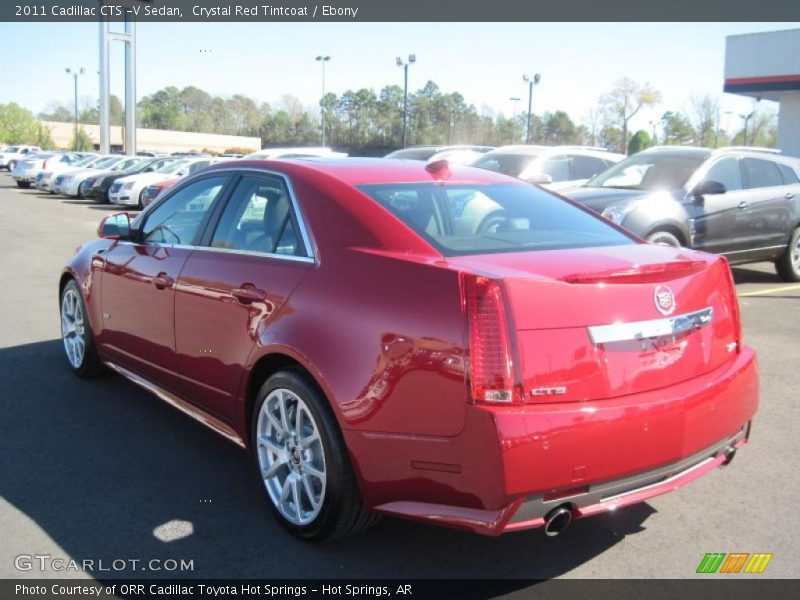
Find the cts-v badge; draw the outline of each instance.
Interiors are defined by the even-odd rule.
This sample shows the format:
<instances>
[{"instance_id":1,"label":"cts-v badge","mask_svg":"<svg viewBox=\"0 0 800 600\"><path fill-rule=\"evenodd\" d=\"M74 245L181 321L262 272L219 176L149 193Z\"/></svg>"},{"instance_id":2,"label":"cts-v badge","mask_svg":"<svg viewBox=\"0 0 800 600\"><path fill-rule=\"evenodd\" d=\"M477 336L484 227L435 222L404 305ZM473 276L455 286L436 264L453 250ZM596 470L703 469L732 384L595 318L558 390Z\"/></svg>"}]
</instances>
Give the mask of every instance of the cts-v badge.
<instances>
[{"instance_id":1,"label":"cts-v badge","mask_svg":"<svg viewBox=\"0 0 800 600\"><path fill-rule=\"evenodd\" d=\"M673 292L667 285L657 285L654 291L654 302L657 310L663 315L667 316L673 313L676 307L675 297Z\"/></svg>"},{"instance_id":2,"label":"cts-v badge","mask_svg":"<svg viewBox=\"0 0 800 600\"><path fill-rule=\"evenodd\" d=\"M562 395L566 394L567 388L563 386L557 387L549 387L535 388L531 390L531 395L534 396Z\"/></svg>"}]
</instances>

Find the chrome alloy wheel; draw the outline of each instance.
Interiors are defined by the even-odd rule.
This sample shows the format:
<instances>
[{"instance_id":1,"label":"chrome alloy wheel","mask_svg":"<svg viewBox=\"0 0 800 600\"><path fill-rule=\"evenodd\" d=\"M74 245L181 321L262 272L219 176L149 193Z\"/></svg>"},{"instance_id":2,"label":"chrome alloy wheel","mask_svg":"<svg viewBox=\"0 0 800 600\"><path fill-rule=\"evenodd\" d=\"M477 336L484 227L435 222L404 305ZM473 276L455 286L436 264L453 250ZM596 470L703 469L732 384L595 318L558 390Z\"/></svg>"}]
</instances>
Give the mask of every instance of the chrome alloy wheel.
<instances>
[{"instance_id":1,"label":"chrome alloy wheel","mask_svg":"<svg viewBox=\"0 0 800 600\"><path fill-rule=\"evenodd\" d=\"M800 273L800 235L797 235L794 241L794 245L790 248L791 256L791 261L792 265L797 273Z\"/></svg>"},{"instance_id":2,"label":"chrome alloy wheel","mask_svg":"<svg viewBox=\"0 0 800 600\"><path fill-rule=\"evenodd\" d=\"M307 525L317 517L322 507L326 489L326 473L324 452L318 426L306 403L295 393L283 387L270 392L263 402L258 417L256 432L257 456L263 482L274 505L284 518L296 525Z\"/></svg>"},{"instance_id":3,"label":"chrome alloy wheel","mask_svg":"<svg viewBox=\"0 0 800 600\"><path fill-rule=\"evenodd\" d=\"M83 307L81 300L74 289L68 288L64 293L61 306L61 326L63 343L68 360L73 368L78 369L82 366L85 352L85 323Z\"/></svg>"}]
</instances>

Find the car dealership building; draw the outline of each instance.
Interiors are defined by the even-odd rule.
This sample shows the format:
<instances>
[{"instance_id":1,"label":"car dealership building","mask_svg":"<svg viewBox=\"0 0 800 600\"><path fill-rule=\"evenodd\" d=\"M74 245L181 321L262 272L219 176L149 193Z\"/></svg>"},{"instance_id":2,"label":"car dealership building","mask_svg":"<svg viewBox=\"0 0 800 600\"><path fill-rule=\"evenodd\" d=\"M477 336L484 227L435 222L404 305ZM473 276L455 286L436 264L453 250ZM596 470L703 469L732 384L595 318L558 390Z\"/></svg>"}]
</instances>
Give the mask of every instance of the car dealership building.
<instances>
[{"instance_id":1,"label":"car dealership building","mask_svg":"<svg viewBox=\"0 0 800 600\"><path fill-rule=\"evenodd\" d=\"M725 73L724 92L731 93L779 102L778 147L785 154L800 157L800 29L729 36L726 40Z\"/></svg>"}]
</instances>

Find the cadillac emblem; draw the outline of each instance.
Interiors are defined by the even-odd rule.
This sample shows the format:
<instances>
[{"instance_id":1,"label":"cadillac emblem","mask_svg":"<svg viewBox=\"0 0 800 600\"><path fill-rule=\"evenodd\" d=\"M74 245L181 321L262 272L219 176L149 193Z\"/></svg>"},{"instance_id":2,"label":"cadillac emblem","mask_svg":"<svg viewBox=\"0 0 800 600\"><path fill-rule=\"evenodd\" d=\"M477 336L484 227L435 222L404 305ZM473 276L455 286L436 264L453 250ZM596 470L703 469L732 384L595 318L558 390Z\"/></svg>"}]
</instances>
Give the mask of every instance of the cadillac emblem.
<instances>
[{"instance_id":1,"label":"cadillac emblem","mask_svg":"<svg viewBox=\"0 0 800 600\"><path fill-rule=\"evenodd\" d=\"M654 291L654 301L656 309L662 314L666 316L671 315L674 311L676 307L675 297L673 292L667 285L657 285Z\"/></svg>"}]
</instances>

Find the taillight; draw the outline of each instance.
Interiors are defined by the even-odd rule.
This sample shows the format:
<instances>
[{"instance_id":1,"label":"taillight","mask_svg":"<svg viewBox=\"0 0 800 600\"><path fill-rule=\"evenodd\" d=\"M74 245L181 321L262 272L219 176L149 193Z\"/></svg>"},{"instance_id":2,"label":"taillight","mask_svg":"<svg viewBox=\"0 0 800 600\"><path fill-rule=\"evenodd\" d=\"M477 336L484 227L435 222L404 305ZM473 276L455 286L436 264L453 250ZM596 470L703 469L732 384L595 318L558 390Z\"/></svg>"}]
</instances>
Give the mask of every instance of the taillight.
<instances>
[{"instance_id":1,"label":"taillight","mask_svg":"<svg viewBox=\"0 0 800 600\"><path fill-rule=\"evenodd\" d=\"M728 299L734 324L735 341L737 345L737 353L741 352L743 342L743 338L741 317L740 308L736 291L735 283L729 263L726 257L720 257L723 262L723 267L726 273L726 277L728 284Z\"/></svg>"},{"instance_id":2,"label":"taillight","mask_svg":"<svg viewBox=\"0 0 800 600\"><path fill-rule=\"evenodd\" d=\"M514 384L512 354L505 308L502 291L499 284L489 278L464 274L462 278L462 287L468 330L468 343L470 390L474 402L507 404L523 402L521 394Z\"/></svg>"}]
</instances>

